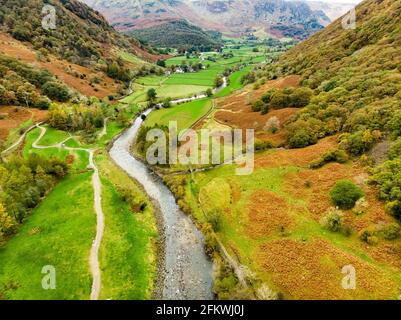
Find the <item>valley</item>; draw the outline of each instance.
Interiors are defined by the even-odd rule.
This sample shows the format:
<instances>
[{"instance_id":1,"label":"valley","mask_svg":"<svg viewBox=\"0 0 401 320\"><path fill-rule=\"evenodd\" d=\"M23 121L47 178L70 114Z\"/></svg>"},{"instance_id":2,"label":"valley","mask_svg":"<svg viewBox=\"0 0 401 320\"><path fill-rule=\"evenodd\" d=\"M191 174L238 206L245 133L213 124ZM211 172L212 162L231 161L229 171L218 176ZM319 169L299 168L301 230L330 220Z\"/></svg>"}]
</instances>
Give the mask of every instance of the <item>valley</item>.
<instances>
[{"instance_id":1,"label":"valley","mask_svg":"<svg viewBox=\"0 0 401 320\"><path fill-rule=\"evenodd\" d=\"M0 13L0 300L397 300L401 294L401 244L400 209L401 109L400 2L393 0L365 0L356 7L357 29L344 30L340 19L329 23L342 9L333 5L320 12L321 4L248 1L253 4L248 9L234 1L175 1L151 5L145 0L137 18L130 20L117 9L119 4L134 8L130 1L83 1L106 15L104 16L77 0L55 0L53 4L63 13L62 32L41 30L38 23L29 28L23 21L29 11L40 7L43 1L36 1L15 14L11 1ZM176 32L186 31L177 42L159 33L166 21L173 25L183 17L183 7L207 11L202 19L186 15ZM152 129L163 135L168 162L148 162ZM195 140L177 142L177 149L197 155L186 163L172 161L172 141L188 134ZM263 24L277 5L288 13L275 24ZM55 289L44 289L45 266L55 269ZM237 134L252 130L252 149L243 134L239 140L240 156L232 144ZM240 175L237 170L245 167L245 152L252 152L252 171ZM178 132L169 131L170 122L176 122ZM280 34L272 31L277 25L286 26ZM8 15L17 19L15 24L1 18ZM157 17L161 20L151 26L149 17ZM297 35L283 34L295 26ZM356 280L349 282L349 270L353 270ZM205 130L211 135L198 143ZM304 29L312 21L320 26ZM198 161L206 149L206 162ZM151 155L161 157L161 148ZM227 153L234 159L226 162ZM109 19L120 33L105 20Z\"/></svg>"}]
</instances>

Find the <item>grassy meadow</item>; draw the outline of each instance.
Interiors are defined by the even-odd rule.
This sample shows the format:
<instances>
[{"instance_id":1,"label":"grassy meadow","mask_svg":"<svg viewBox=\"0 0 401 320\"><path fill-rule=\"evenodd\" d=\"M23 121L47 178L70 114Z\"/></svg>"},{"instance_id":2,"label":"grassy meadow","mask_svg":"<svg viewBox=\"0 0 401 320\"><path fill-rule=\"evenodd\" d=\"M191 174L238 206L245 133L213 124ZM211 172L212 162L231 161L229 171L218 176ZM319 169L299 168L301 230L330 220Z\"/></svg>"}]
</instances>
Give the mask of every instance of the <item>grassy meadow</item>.
<instances>
[{"instance_id":1,"label":"grassy meadow","mask_svg":"<svg viewBox=\"0 0 401 320\"><path fill-rule=\"evenodd\" d=\"M174 106L170 108L166 108L153 111L146 120L144 125L151 127L156 124L169 126L168 125L170 121L177 121L178 125L178 131L180 131L189 128L199 119L203 116L211 109L212 103L211 99L207 98L202 99L193 101Z\"/></svg>"}]
</instances>

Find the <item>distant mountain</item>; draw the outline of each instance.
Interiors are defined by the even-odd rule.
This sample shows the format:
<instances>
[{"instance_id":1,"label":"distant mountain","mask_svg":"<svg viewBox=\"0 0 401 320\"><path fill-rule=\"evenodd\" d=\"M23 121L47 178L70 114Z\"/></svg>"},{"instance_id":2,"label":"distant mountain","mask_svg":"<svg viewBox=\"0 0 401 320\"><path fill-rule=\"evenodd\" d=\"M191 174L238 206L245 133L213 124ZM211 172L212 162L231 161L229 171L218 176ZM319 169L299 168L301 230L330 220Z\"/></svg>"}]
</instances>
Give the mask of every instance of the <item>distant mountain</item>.
<instances>
[{"instance_id":1,"label":"distant mountain","mask_svg":"<svg viewBox=\"0 0 401 320\"><path fill-rule=\"evenodd\" d=\"M174 48L185 47L191 47L202 48L206 51L210 51L211 49L220 47L221 39L221 34L217 32L207 32L198 27L194 26L183 20L173 20L163 24L154 26L144 29L137 29L127 32L140 40L147 42L153 46L162 47L170 47Z\"/></svg>"},{"instance_id":2,"label":"distant mountain","mask_svg":"<svg viewBox=\"0 0 401 320\"><path fill-rule=\"evenodd\" d=\"M205 30L214 30L238 36L254 31L262 30L268 35L272 35L280 38L291 36L298 39L304 39L330 23L330 19L323 10L316 8L312 9L308 2L298 1L270 0L218 0L214 1L206 0L145 0L141 1L135 0L82 0L86 3L104 14L109 21L119 30L125 30L142 29L165 23L172 20L184 20Z\"/></svg>"}]
</instances>

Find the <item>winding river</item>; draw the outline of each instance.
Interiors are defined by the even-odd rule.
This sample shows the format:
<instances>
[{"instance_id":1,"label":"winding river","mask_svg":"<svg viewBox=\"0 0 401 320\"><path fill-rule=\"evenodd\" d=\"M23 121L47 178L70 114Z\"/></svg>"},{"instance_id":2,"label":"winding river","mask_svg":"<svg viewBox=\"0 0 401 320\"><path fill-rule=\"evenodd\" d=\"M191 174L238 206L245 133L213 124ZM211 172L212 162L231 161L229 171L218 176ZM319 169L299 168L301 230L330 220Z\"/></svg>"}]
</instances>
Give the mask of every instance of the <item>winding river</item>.
<instances>
[{"instance_id":1,"label":"winding river","mask_svg":"<svg viewBox=\"0 0 401 320\"><path fill-rule=\"evenodd\" d=\"M110 155L117 164L134 179L141 183L148 195L158 204L163 221L164 251L159 254L164 255L160 261L164 261L163 274L158 276L162 278L161 298L167 300L175 299L179 300L188 299L213 299L212 289L213 285L213 264L204 252L204 238L202 234L195 226L191 219L180 210L171 191L164 185L160 178L151 172L144 163L134 158L130 152L130 148L143 122L139 116L130 128L123 133L114 143L110 151ZM148 110L143 113L147 115L153 110Z\"/></svg>"},{"instance_id":2,"label":"winding river","mask_svg":"<svg viewBox=\"0 0 401 320\"><path fill-rule=\"evenodd\" d=\"M162 234L164 238L164 247L158 258L163 262L163 271L159 276L162 288L158 288L162 299L167 300L213 300L213 264L206 254L204 247L205 242L203 234L198 230L190 218L180 210L172 193L157 175L152 172L144 163L136 159L129 151L143 122L142 117L138 116L130 128L117 138L109 152L116 164L130 176L141 184L150 198L155 201L160 209L163 227ZM171 101L175 104L205 98L205 93L189 98L185 98ZM227 78L223 76L223 85L219 88L215 89L214 94L228 85ZM149 109L142 113L147 116L154 110Z\"/></svg>"}]
</instances>

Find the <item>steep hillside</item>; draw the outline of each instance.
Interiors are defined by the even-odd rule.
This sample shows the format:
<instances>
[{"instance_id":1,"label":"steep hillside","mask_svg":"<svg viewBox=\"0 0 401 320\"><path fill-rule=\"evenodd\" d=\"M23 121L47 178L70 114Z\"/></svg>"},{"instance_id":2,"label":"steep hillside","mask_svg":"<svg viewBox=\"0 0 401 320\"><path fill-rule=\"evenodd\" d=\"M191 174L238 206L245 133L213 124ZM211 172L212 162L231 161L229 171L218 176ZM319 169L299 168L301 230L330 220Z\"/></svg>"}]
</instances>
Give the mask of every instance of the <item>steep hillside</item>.
<instances>
[{"instance_id":1,"label":"steep hillside","mask_svg":"<svg viewBox=\"0 0 401 320\"><path fill-rule=\"evenodd\" d=\"M122 30L142 29L151 26L163 24L167 21L184 19L195 25L207 30L215 30L235 35L248 33L253 30L263 30L267 34L282 37L291 36L298 39L304 39L329 23L330 19L320 10L312 10L306 2L275 0L262 1L258 0L231 0L215 1L197 0L147 1L119 0L107 1L83 0L88 4L103 13L116 28Z\"/></svg>"},{"instance_id":2,"label":"steep hillside","mask_svg":"<svg viewBox=\"0 0 401 320\"><path fill-rule=\"evenodd\" d=\"M134 70L142 66L142 59L154 61L160 58L151 54L134 39L116 32L101 15L81 2L74 0L54 0L50 1L38 0L29 1L19 0L12 0L3 2L0 8L0 62L2 78L0 84L0 104L32 106L47 108L51 100L65 101L73 97L75 93L102 98L125 93L129 80L135 75ZM42 25L42 20L45 15L41 11L47 3L55 7L55 29L45 29ZM135 63L120 58L123 52L138 58Z\"/></svg>"},{"instance_id":3,"label":"steep hillside","mask_svg":"<svg viewBox=\"0 0 401 320\"><path fill-rule=\"evenodd\" d=\"M113 56L113 47L124 48L135 53L135 49L138 44L135 40L127 38L117 33L107 22L102 16L84 4L76 0L54 0L50 1L36 0L31 1L19 0L7 0L0 8L0 23L4 31L10 34L16 39L22 41L31 43L35 49L45 50L61 58L84 66L88 66L92 63L97 63L98 59ZM53 30L45 30L42 26L42 9L45 4L52 4L56 9L56 28Z\"/></svg>"},{"instance_id":4,"label":"steep hillside","mask_svg":"<svg viewBox=\"0 0 401 320\"><path fill-rule=\"evenodd\" d=\"M359 135L368 130L372 131L379 130L384 134L394 131L392 122L400 107L401 64L401 2L393 0L367 0L357 7L357 29L344 30L339 21L297 46L281 57L278 63L267 67L258 73L259 77L277 78L285 74L296 74L302 76L302 85L315 91L310 102L298 117L298 121L318 122L318 130L306 129L311 139L304 142L308 144L313 143L317 138L339 132L347 132ZM369 149L373 143L367 143L355 149L350 146L354 153L359 154ZM293 126L295 136L302 129L297 126Z\"/></svg>"},{"instance_id":5,"label":"steep hillside","mask_svg":"<svg viewBox=\"0 0 401 320\"><path fill-rule=\"evenodd\" d=\"M153 46L162 47L171 47L175 48L182 47L190 47L192 46L205 48L203 49L210 52L212 48L219 48L219 35L211 32L206 32L199 28L190 24L183 20L174 20L163 24L144 29L138 29L128 32L138 39L145 41Z\"/></svg>"},{"instance_id":6,"label":"steep hillside","mask_svg":"<svg viewBox=\"0 0 401 320\"><path fill-rule=\"evenodd\" d=\"M399 173L401 166L401 2L394 0L366 0L357 7L356 29L343 29L340 21L336 22L282 56L277 63L258 70L244 79L259 78L275 79L287 75L300 75L303 88L299 89L290 88L270 90L265 90L263 97L252 107L255 117L260 110L262 114L290 107L297 107L298 111L273 136L279 135L286 138L282 143L292 148L301 148L315 144L323 137L335 135L338 144L336 153L328 154L310 164L313 168L319 168L330 162L342 162L348 156L354 159L359 159L371 169L371 182L378 186L380 199L385 200L387 212L401 219L401 202Z\"/></svg>"}]
</instances>

